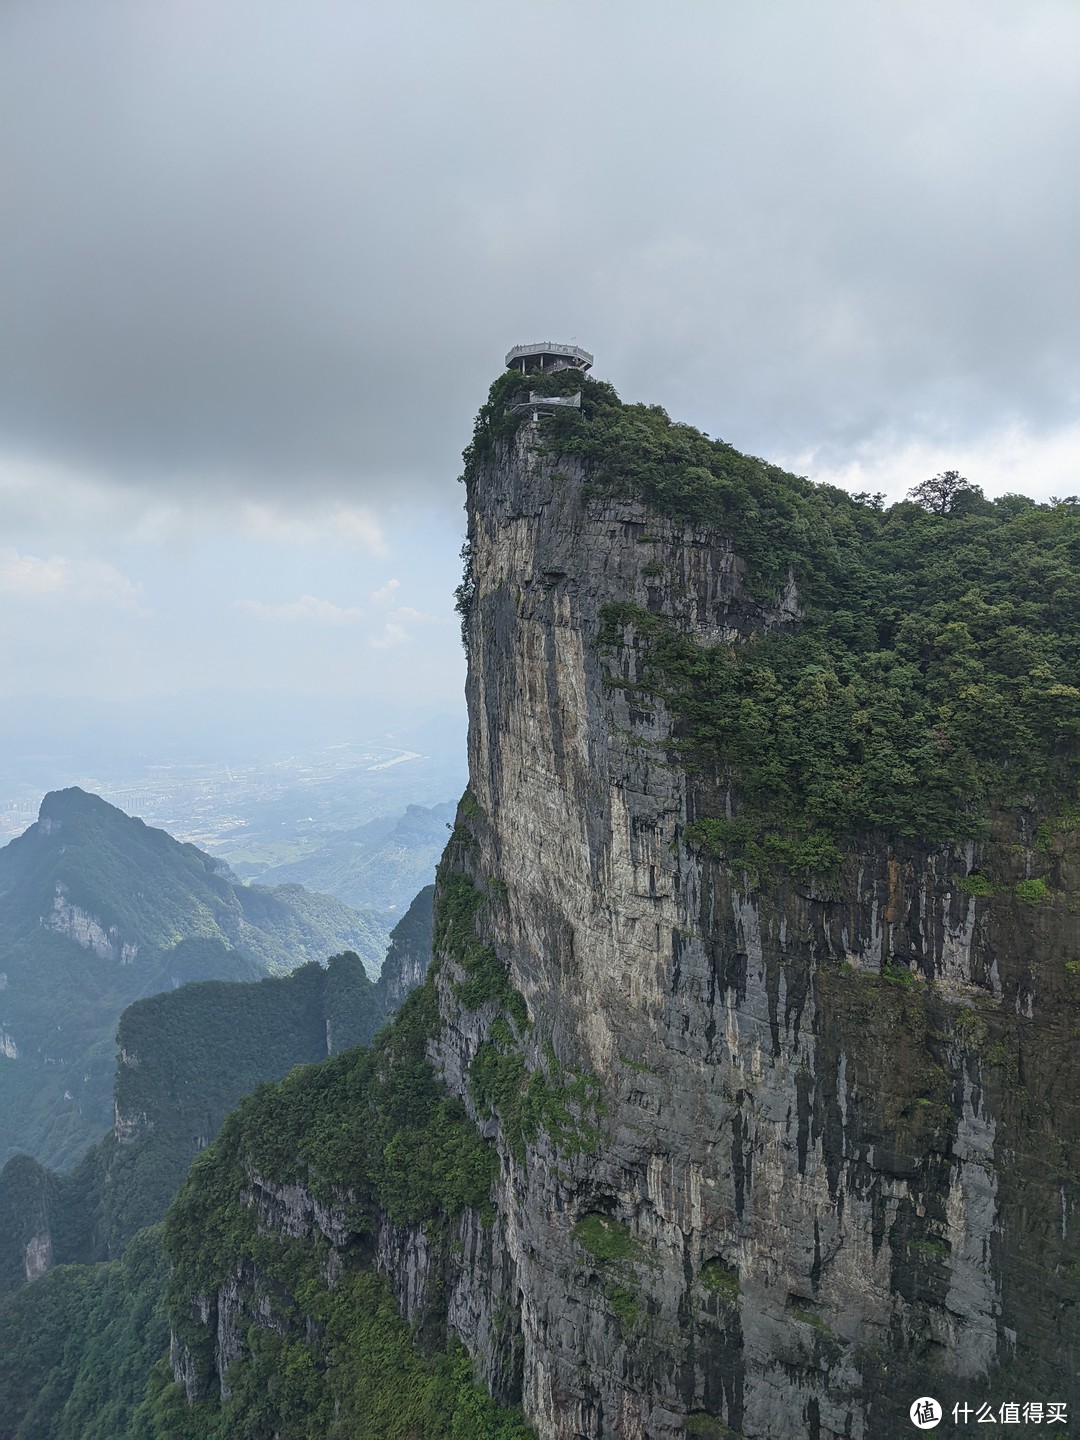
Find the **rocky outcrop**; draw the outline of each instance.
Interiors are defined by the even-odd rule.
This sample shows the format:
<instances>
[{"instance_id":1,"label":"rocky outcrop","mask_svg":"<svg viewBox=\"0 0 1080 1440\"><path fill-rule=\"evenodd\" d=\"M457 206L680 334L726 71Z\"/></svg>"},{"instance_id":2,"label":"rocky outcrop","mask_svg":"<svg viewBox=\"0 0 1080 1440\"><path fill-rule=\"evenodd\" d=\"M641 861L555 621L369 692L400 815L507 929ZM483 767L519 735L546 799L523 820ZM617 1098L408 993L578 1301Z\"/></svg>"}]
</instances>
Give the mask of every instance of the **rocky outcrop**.
<instances>
[{"instance_id":1,"label":"rocky outcrop","mask_svg":"<svg viewBox=\"0 0 1080 1440\"><path fill-rule=\"evenodd\" d=\"M490 909L486 929L529 1008L526 1064L596 1076L601 1088L597 1143L571 1154L542 1134L519 1155L489 1120L504 1166L491 1262L474 1267L449 1319L499 1394L522 1401L542 1440L666 1440L714 1421L746 1436L874 1436L907 1432L910 1398L923 1392L993 1397L1001 1374L1051 1386L1073 1375L1078 1119L1070 960L1078 938L1066 897L1076 889L1076 856L1063 843L1035 852L1035 815L1001 816L996 840L979 850L872 844L847 851L842 876L825 894L787 881L757 888L687 843L686 826L724 801L674 761L672 717L609 681L639 678L642 640L628 624L609 654L597 647L604 605L631 600L707 645L798 622L794 582L768 606L746 595L743 566L724 538L656 518L632 502L586 502L580 466L548 455L529 424L470 484L470 841L459 862L478 880L498 879L506 902ZM461 1009L451 956L438 977L445 1026L440 1058L447 1084L472 1107L469 1072L493 1016ZM491 1350L487 1321L497 1288L521 1297L513 1372ZM1045 875L1047 897L1033 906L1008 889L978 898L964 882L977 869L1009 881ZM407 1309L415 1308L419 1260L384 1259Z\"/></svg>"},{"instance_id":2,"label":"rocky outcrop","mask_svg":"<svg viewBox=\"0 0 1080 1440\"><path fill-rule=\"evenodd\" d=\"M590 498L583 467L544 448L541 427L527 422L469 476L469 787L440 876L436 918L440 1028L429 1052L447 1087L499 1153L492 1214L467 1211L443 1226L379 1224L372 1255L417 1331L459 1337L497 1398L521 1405L541 1440L673 1440L681 1435L870 1440L910 1433L910 1401L1072 1401L1078 1343L1080 1058L1075 1022L1080 946L1070 900L1078 882L1075 836L1029 812L998 816L988 842L935 848L873 836L848 847L827 884L774 876L757 882L691 840L695 820L724 814L727 798L707 772L686 767L674 717L642 687L644 637L616 603L669 620L701 645L741 641L802 618L793 577L767 602L748 592L746 568L727 538L652 515L635 502ZM247 1200L263 1228L330 1246L326 1280L357 1237L298 1185L272 1194L252 1176ZM216 1366L223 1383L260 1285L240 1277L201 1305L218 1329ZM463 921L445 919L466 891L482 954L453 940ZM185 1348L175 1365L194 1396L208 1387Z\"/></svg>"},{"instance_id":3,"label":"rocky outcrop","mask_svg":"<svg viewBox=\"0 0 1080 1440\"><path fill-rule=\"evenodd\" d=\"M57 881L51 910L39 921L43 926L69 938L82 947L91 951L101 959L116 960L125 965L133 962L138 954L137 943L121 940L117 926L105 927L100 920L69 901L63 882Z\"/></svg>"},{"instance_id":4,"label":"rocky outcrop","mask_svg":"<svg viewBox=\"0 0 1080 1440\"><path fill-rule=\"evenodd\" d=\"M382 968L379 982L388 1010L396 1009L410 992L423 982L432 959L432 908L435 886L426 886L414 898L405 914L391 933L389 946Z\"/></svg>"},{"instance_id":5,"label":"rocky outcrop","mask_svg":"<svg viewBox=\"0 0 1080 1440\"><path fill-rule=\"evenodd\" d=\"M29 1156L15 1156L0 1171L0 1296L38 1277L51 1267L55 1260L53 1234L55 1218L54 1189L47 1171Z\"/></svg>"},{"instance_id":6,"label":"rocky outcrop","mask_svg":"<svg viewBox=\"0 0 1080 1440\"><path fill-rule=\"evenodd\" d=\"M24 1274L28 1283L38 1278L53 1266L51 1237L47 1231L42 1233L31 1237L26 1244L24 1255Z\"/></svg>"}]
</instances>

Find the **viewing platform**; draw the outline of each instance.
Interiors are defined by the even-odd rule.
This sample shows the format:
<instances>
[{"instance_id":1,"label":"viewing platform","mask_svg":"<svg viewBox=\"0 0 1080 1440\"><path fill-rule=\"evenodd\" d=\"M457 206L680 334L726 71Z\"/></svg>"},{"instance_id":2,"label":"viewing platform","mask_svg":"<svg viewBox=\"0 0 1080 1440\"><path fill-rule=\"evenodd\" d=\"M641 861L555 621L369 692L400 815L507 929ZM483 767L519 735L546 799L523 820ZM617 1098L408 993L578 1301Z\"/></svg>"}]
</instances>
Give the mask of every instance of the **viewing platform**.
<instances>
[{"instance_id":1,"label":"viewing platform","mask_svg":"<svg viewBox=\"0 0 1080 1440\"><path fill-rule=\"evenodd\" d=\"M531 391L526 396L522 396L510 406L511 413L520 413L531 411L531 417L534 422L540 418L549 417L557 407L581 409L581 391L569 396L541 396Z\"/></svg>"},{"instance_id":2,"label":"viewing platform","mask_svg":"<svg viewBox=\"0 0 1080 1440\"><path fill-rule=\"evenodd\" d=\"M555 371L572 367L586 373L593 363L594 355L577 346L546 341L515 346L505 356L506 369L518 369L523 374Z\"/></svg>"}]
</instances>

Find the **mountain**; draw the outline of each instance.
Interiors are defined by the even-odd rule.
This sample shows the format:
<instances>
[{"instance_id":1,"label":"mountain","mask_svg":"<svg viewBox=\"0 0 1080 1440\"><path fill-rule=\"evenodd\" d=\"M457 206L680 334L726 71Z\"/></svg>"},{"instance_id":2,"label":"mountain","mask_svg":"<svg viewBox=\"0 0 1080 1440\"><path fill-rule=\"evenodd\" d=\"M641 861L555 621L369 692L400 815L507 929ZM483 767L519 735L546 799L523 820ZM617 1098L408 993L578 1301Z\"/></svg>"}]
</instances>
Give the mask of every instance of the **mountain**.
<instances>
[{"instance_id":1,"label":"mountain","mask_svg":"<svg viewBox=\"0 0 1080 1440\"><path fill-rule=\"evenodd\" d=\"M354 953L333 956L327 968L310 961L289 975L255 982L202 981L137 1002L124 1011L119 1024L114 1123L110 1134L89 1150L69 1174L54 1174L28 1156L14 1156L0 1172L0 1292L17 1288L54 1265L116 1257L133 1233L160 1220L196 1154L213 1139L228 1112L263 1080L280 1079L295 1065L319 1061L330 1053L332 1033L345 1044L368 1042L388 1016L383 997Z\"/></svg>"},{"instance_id":2,"label":"mountain","mask_svg":"<svg viewBox=\"0 0 1080 1440\"><path fill-rule=\"evenodd\" d=\"M134 1004L120 1019L114 1129L67 1175L54 1175L25 1155L13 1158L0 1172L0 1434L7 1436L78 1436L80 1440L116 1440L135 1420L152 1369L164 1385L168 1372L161 1357L169 1337L163 1302L169 1273L158 1222L194 1156L213 1139L227 1111L261 1083L371 1040L375 1032L422 976L430 959L433 886L419 894L396 929L378 982L372 982L356 954L333 956L325 968L310 962L285 977L245 983L197 982ZM401 1326L399 1349L410 1345L407 1329Z\"/></svg>"},{"instance_id":3,"label":"mountain","mask_svg":"<svg viewBox=\"0 0 1080 1440\"><path fill-rule=\"evenodd\" d=\"M432 881L456 806L450 803L427 807L410 804L402 815L379 818L322 842L311 854L285 864L267 865L236 862L236 873L246 880L278 884L292 883L330 894L355 907L400 910L407 906L419 889Z\"/></svg>"},{"instance_id":4,"label":"mountain","mask_svg":"<svg viewBox=\"0 0 1080 1440\"><path fill-rule=\"evenodd\" d=\"M143 1426L131 1433L127 1428L170 1336L163 1299L169 1273L158 1226L135 1237L120 1259L98 1265L62 1265L17 1294L0 1299L0 1434L7 1440L117 1440L124 1435L147 1435Z\"/></svg>"},{"instance_id":5,"label":"mountain","mask_svg":"<svg viewBox=\"0 0 1080 1440\"><path fill-rule=\"evenodd\" d=\"M213 1140L230 1110L261 1082L282 1079L294 1066L314 1063L356 1045L367 1044L412 988L421 982L431 958L432 886L420 893L395 929L378 983L370 980L360 959L352 951L333 956L325 967L310 961L288 975L251 982L208 981L188 984L134 1003L119 1018L112 1130L65 1175L52 1172L27 1155L14 1156L0 1171L0 1293L15 1289L57 1264L84 1263L116 1257L134 1232L160 1221L195 1156Z\"/></svg>"},{"instance_id":6,"label":"mountain","mask_svg":"<svg viewBox=\"0 0 1080 1440\"><path fill-rule=\"evenodd\" d=\"M515 409L521 377L496 381L466 456L469 556L459 598L469 650L470 784L436 882L434 966L371 1052L350 1052L247 1098L195 1164L166 1221L174 1386L155 1391L153 1433L340 1434L355 1440L522 1433L510 1416L459 1423L474 1399L423 1367L441 1352L505 1406L518 1406L541 1440L672 1440L681 1435L871 1439L909 1434L912 1399L931 1394L944 1404L1079 1403L1080 1139L1077 951L1080 507L967 493L941 514L810 485L572 372L528 380L535 393L581 391L581 410ZM407 1363L394 1338L400 1315L420 1342Z\"/></svg>"},{"instance_id":7,"label":"mountain","mask_svg":"<svg viewBox=\"0 0 1080 1440\"><path fill-rule=\"evenodd\" d=\"M356 912L331 896L312 895L293 885L276 888L243 885L222 863L76 788L45 795L37 823L0 850L0 1161L21 1150L58 1169L67 1166L110 1124L115 1027L120 1014L133 1001L196 979L251 980L347 949L355 951L375 974L386 946L388 928L382 915Z\"/></svg>"},{"instance_id":8,"label":"mountain","mask_svg":"<svg viewBox=\"0 0 1080 1440\"><path fill-rule=\"evenodd\" d=\"M889 1440L910 1433L909 1406L921 1394L951 1406L1077 1406L1080 1137L1076 891L1080 858L1080 506L968 494L941 514L809 485L571 372L529 380L534 393L581 390L581 409L515 410L521 377L496 381L465 458L470 540L459 599L469 651L470 781L436 879L433 965L372 1045L334 1053L246 1096L195 1160L159 1234L143 1230L106 1266L59 1267L0 1306L0 1339L23 1352L0 1372L14 1403L0 1422L20 1438L106 1433L123 1440L348 1436L350 1440L673 1440L686 1434L720 1440ZM149 1363L165 1269L169 1351ZM147 1316L145 1340L125 1323L125 1306Z\"/></svg>"}]
</instances>

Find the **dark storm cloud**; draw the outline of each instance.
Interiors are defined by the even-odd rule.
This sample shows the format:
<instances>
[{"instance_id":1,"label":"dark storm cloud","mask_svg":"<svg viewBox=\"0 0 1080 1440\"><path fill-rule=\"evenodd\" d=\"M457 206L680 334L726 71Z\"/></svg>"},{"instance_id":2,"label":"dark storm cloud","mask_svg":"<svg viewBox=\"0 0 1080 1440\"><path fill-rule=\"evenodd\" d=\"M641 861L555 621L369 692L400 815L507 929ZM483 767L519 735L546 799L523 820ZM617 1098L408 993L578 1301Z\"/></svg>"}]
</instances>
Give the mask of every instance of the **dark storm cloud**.
<instances>
[{"instance_id":1,"label":"dark storm cloud","mask_svg":"<svg viewBox=\"0 0 1080 1440\"><path fill-rule=\"evenodd\" d=\"M190 486L288 496L308 488L357 496L424 494L451 481L471 417L507 346L525 338L578 338L628 398L648 398L759 452L812 451L833 462L874 437L969 439L1013 421L1046 436L1075 421L1080 382L1075 254L1080 250L1080 203L1071 177L1080 126L1080 14L1073 5L973 3L660 5L351 4L166 0L93 4L22 0L0 15L0 94L5 202L0 233L0 446L164 492Z\"/></svg>"}]
</instances>

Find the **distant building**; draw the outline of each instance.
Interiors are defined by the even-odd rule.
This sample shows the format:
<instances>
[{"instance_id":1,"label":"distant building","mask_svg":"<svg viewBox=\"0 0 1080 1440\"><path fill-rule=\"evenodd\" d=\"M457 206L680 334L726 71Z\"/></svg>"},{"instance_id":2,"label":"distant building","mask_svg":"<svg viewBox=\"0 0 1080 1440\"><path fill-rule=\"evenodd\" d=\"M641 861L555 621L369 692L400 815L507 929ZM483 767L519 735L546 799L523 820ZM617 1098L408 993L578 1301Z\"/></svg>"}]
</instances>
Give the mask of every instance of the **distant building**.
<instances>
[{"instance_id":1,"label":"distant building","mask_svg":"<svg viewBox=\"0 0 1080 1440\"><path fill-rule=\"evenodd\" d=\"M547 341L515 346L505 356L506 369L518 369L522 374L553 371L574 368L586 373L593 363L594 356L580 347Z\"/></svg>"}]
</instances>

